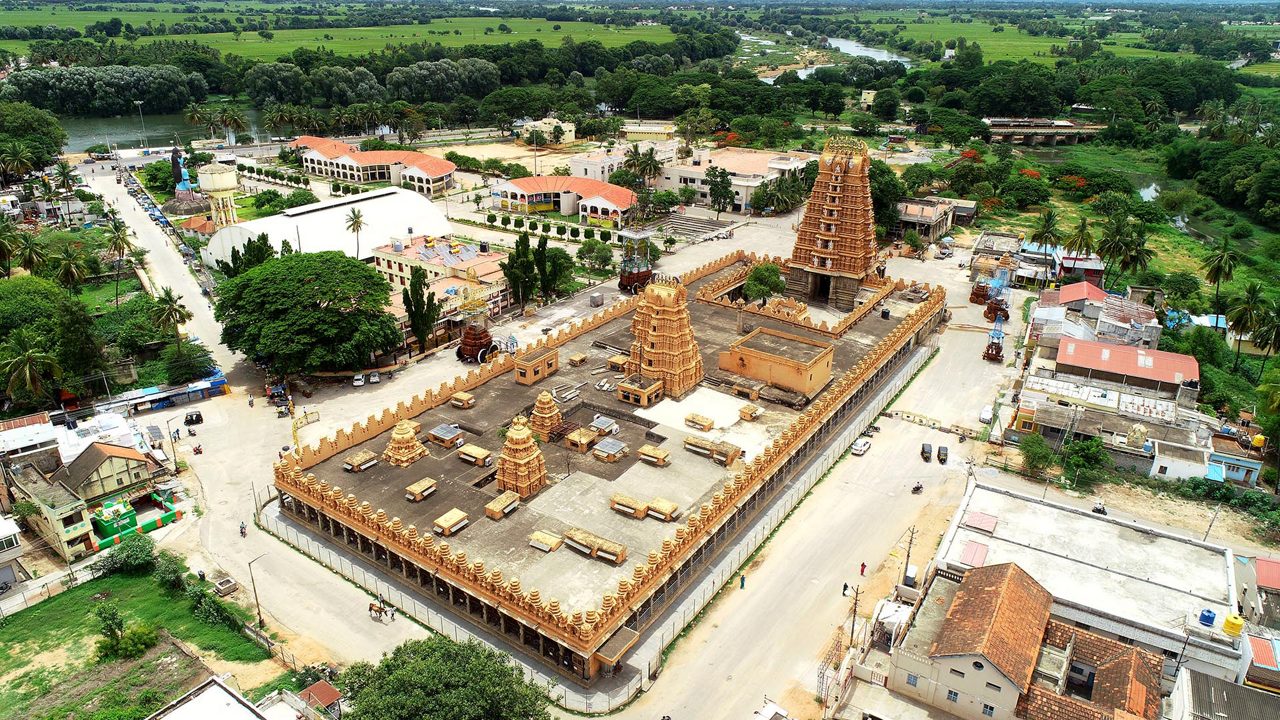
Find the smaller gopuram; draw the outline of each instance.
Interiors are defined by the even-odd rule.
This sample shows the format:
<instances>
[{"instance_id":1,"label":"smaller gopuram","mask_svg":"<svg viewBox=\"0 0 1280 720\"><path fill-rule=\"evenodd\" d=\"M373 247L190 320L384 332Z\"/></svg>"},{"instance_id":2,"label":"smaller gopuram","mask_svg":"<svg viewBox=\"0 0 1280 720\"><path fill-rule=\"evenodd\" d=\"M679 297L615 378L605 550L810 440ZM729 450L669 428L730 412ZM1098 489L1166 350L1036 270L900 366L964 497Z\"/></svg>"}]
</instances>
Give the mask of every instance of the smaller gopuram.
<instances>
[{"instance_id":1,"label":"smaller gopuram","mask_svg":"<svg viewBox=\"0 0 1280 720\"><path fill-rule=\"evenodd\" d=\"M428 451L424 444L417 438L416 433L417 423L409 420L400 420L394 427L389 443L382 456L384 461L398 467L407 467L418 460L428 455Z\"/></svg>"},{"instance_id":2,"label":"smaller gopuram","mask_svg":"<svg viewBox=\"0 0 1280 720\"><path fill-rule=\"evenodd\" d=\"M549 392L543 391L537 397L530 419L530 426L532 434L544 443L550 442L550 433L563 422L561 410Z\"/></svg>"},{"instance_id":3,"label":"smaller gopuram","mask_svg":"<svg viewBox=\"0 0 1280 720\"><path fill-rule=\"evenodd\" d=\"M663 382L662 392L666 397L680 398L695 388L704 377L702 357L690 323L687 289L676 278L654 278L644 289L641 301L634 314L631 327L634 340L631 345L627 373Z\"/></svg>"},{"instance_id":4,"label":"smaller gopuram","mask_svg":"<svg viewBox=\"0 0 1280 720\"><path fill-rule=\"evenodd\" d=\"M516 416L507 431L506 439L499 458L496 477L498 491L514 491L523 500L532 496L547 485L547 472L545 459L524 416Z\"/></svg>"}]
</instances>

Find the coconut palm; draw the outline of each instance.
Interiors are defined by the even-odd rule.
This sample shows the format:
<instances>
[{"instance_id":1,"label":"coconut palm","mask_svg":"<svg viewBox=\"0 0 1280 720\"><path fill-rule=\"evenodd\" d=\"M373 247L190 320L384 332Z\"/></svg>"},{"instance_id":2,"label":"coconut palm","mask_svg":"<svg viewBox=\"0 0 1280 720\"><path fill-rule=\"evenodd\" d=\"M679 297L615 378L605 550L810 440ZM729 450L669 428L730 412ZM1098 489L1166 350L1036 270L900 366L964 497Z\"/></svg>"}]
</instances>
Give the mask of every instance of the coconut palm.
<instances>
[{"instance_id":1,"label":"coconut palm","mask_svg":"<svg viewBox=\"0 0 1280 720\"><path fill-rule=\"evenodd\" d=\"M80 247L70 246L61 250L50 258L57 281L65 287L74 296L88 274L88 267L85 253Z\"/></svg>"},{"instance_id":2,"label":"coconut palm","mask_svg":"<svg viewBox=\"0 0 1280 720\"><path fill-rule=\"evenodd\" d=\"M211 119L213 114L207 104L192 102L185 107L182 112L183 118L185 122L191 125L209 129L211 139L213 135L214 124Z\"/></svg>"},{"instance_id":3,"label":"coconut palm","mask_svg":"<svg viewBox=\"0 0 1280 720\"><path fill-rule=\"evenodd\" d=\"M290 117L286 107L278 104L274 104L266 108L262 115L262 120L264 125L275 133L280 133L286 127L290 125Z\"/></svg>"},{"instance_id":4,"label":"coconut palm","mask_svg":"<svg viewBox=\"0 0 1280 720\"><path fill-rule=\"evenodd\" d=\"M18 141L11 141L0 145L0 174L3 178L3 184L8 184L10 180L23 177L34 168L35 156L33 152L25 143Z\"/></svg>"},{"instance_id":5,"label":"coconut palm","mask_svg":"<svg viewBox=\"0 0 1280 720\"><path fill-rule=\"evenodd\" d=\"M1241 260L1239 253L1230 247L1229 241L1224 238L1220 247L1213 251L1202 261L1201 268L1205 275L1207 281L1215 284L1215 292L1213 306L1214 313L1220 312L1220 287L1223 282L1230 282L1233 278L1234 270Z\"/></svg>"},{"instance_id":6,"label":"coconut palm","mask_svg":"<svg viewBox=\"0 0 1280 720\"><path fill-rule=\"evenodd\" d=\"M1245 284L1241 294L1231 300L1226 313L1226 318L1230 328L1236 335L1236 353L1233 365L1233 371L1238 367L1241 349L1241 341L1243 336L1251 333L1258 325L1265 313L1268 301L1264 296L1264 286L1259 280L1252 280Z\"/></svg>"},{"instance_id":7,"label":"coconut palm","mask_svg":"<svg viewBox=\"0 0 1280 720\"><path fill-rule=\"evenodd\" d=\"M1088 218L1082 216L1075 229L1063 239L1063 246L1066 251L1074 255L1085 257L1092 255L1096 250L1096 241L1088 228Z\"/></svg>"},{"instance_id":8,"label":"coconut palm","mask_svg":"<svg viewBox=\"0 0 1280 720\"><path fill-rule=\"evenodd\" d=\"M49 380L60 378L62 371L55 357L47 348L41 337L30 328L21 328L11 333L0 349L0 374L7 378L7 392L11 397L21 390L35 397L40 398L46 396L46 385Z\"/></svg>"},{"instance_id":9,"label":"coconut palm","mask_svg":"<svg viewBox=\"0 0 1280 720\"><path fill-rule=\"evenodd\" d=\"M1127 249L1126 245L1130 234L1130 223L1127 215L1119 213L1108 218L1104 225L1102 235L1097 245L1096 251L1104 263L1103 282L1104 288L1106 276L1112 264L1118 262L1126 255Z\"/></svg>"},{"instance_id":10,"label":"coconut palm","mask_svg":"<svg viewBox=\"0 0 1280 720\"><path fill-rule=\"evenodd\" d=\"M1229 118L1224 103L1220 100L1202 102L1197 109L1197 114L1201 117L1202 131L1211 139L1220 139L1225 135L1229 124Z\"/></svg>"},{"instance_id":11,"label":"coconut palm","mask_svg":"<svg viewBox=\"0 0 1280 720\"><path fill-rule=\"evenodd\" d=\"M243 111L236 107L228 105L222 105L217 109L216 114L217 121L222 127L225 134L243 133L249 128L247 117Z\"/></svg>"},{"instance_id":12,"label":"coconut palm","mask_svg":"<svg viewBox=\"0 0 1280 720\"><path fill-rule=\"evenodd\" d=\"M1147 244L1147 228L1145 223L1138 221L1124 244L1124 252L1120 260L1121 271L1127 274L1145 271L1149 266L1154 257L1155 253Z\"/></svg>"},{"instance_id":13,"label":"coconut palm","mask_svg":"<svg viewBox=\"0 0 1280 720\"><path fill-rule=\"evenodd\" d=\"M74 167L67 160L58 160L54 169L54 179L58 188L63 192L61 198L64 210L63 216L69 223L69 202L72 191L76 184L76 176Z\"/></svg>"},{"instance_id":14,"label":"coconut palm","mask_svg":"<svg viewBox=\"0 0 1280 720\"><path fill-rule=\"evenodd\" d=\"M13 261L30 273L34 272L45 264L47 257L42 241L34 234L20 230L13 250Z\"/></svg>"},{"instance_id":15,"label":"coconut palm","mask_svg":"<svg viewBox=\"0 0 1280 720\"><path fill-rule=\"evenodd\" d=\"M1256 348L1263 351L1264 355L1257 379L1259 383L1265 373L1265 366L1270 356L1275 350L1280 349L1280 308L1274 300L1268 300L1251 334L1252 342Z\"/></svg>"},{"instance_id":16,"label":"coconut palm","mask_svg":"<svg viewBox=\"0 0 1280 720\"><path fill-rule=\"evenodd\" d=\"M119 294L120 272L123 266L124 257L136 249L129 236L128 227L121 220L113 218L108 224L107 233L107 248L109 252L117 257L117 261L115 285L115 306L119 307Z\"/></svg>"},{"instance_id":17,"label":"coconut palm","mask_svg":"<svg viewBox=\"0 0 1280 720\"><path fill-rule=\"evenodd\" d=\"M178 328L194 316L181 301L181 296L176 294L172 288L167 286L162 288L155 299L156 303L151 312L151 321L164 332L173 334L176 346L180 341Z\"/></svg>"},{"instance_id":18,"label":"coconut palm","mask_svg":"<svg viewBox=\"0 0 1280 720\"><path fill-rule=\"evenodd\" d=\"M356 240L355 255L357 259L361 259L360 248L360 233L365 227L365 223L362 211L356 208L352 208L346 218L345 226L348 231L354 233Z\"/></svg>"},{"instance_id":19,"label":"coconut palm","mask_svg":"<svg viewBox=\"0 0 1280 720\"><path fill-rule=\"evenodd\" d=\"M661 173L662 165L656 156L655 148L650 147L644 151L640 150L638 144L634 144L625 153L623 167L643 179L646 185L655 177Z\"/></svg>"},{"instance_id":20,"label":"coconut palm","mask_svg":"<svg viewBox=\"0 0 1280 720\"><path fill-rule=\"evenodd\" d=\"M14 255L17 248L21 232L14 221L7 217L0 217L0 261L3 261L5 268L5 278L10 277Z\"/></svg>"}]
</instances>

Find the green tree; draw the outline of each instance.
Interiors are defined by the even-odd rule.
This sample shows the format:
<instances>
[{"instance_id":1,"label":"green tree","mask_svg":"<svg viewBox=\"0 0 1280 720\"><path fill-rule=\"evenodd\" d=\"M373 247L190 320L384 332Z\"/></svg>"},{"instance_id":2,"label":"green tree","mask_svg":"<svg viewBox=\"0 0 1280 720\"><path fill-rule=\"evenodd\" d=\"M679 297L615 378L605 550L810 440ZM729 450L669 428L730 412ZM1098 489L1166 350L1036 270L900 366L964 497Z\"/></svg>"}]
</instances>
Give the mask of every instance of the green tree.
<instances>
[{"instance_id":1,"label":"green tree","mask_svg":"<svg viewBox=\"0 0 1280 720\"><path fill-rule=\"evenodd\" d=\"M0 262L4 263L5 279L11 278L13 261L22 232L10 217L0 217Z\"/></svg>"},{"instance_id":2,"label":"green tree","mask_svg":"<svg viewBox=\"0 0 1280 720\"><path fill-rule=\"evenodd\" d=\"M876 224L886 229L891 228L896 224L898 217L898 203L905 194L905 187L894 171L884 161L872 159L868 172L874 220Z\"/></svg>"},{"instance_id":3,"label":"green tree","mask_svg":"<svg viewBox=\"0 0 1280 720\"><path fill-rule=\"evenodd\" d=\"M539 284L539 290L544 299L551 298L556 287L549 274L548 255L548 241L546 236L540 236L536 247L533 252L534 262Z\"/></svg>"},{"instance_id":4,"label":"green tree","mask_svg":"<svg viewBox=\"0 0 1280 720\"><path fill-rule=\"evenodd\" d=\"M528 233L523 231L517 239L514 250L505 261L498 264L508 282L513 298L523 310L539 286L539 277Z\"/></svg>"},{"instance_id":5,"label":"green tree","mask_svg":"<svg viewBox=\"0 0 1280 720\"><path fill-rule=\"evenodd\" d=\"M35 234L27 232L20 232L13 251L13 259L21 267L30 273L34 273L46 264L47 256L43 241Z\"/></svg>"},{"instance_id":6,"label":"green tree","mask_svg":"<svg viewBox=\"0 0 1280 720\"><path fill-rule=\"evenodd\" d=\"M1240 254L1230 246L1230 242L1224 238L1221 245L1204 258L1201 264L1201 269L1204 273L1207 281L1215 285L1213 308L1213 313L1221 313L1220 294L1221 284L1233 280L1234 270L1241 260Z\"/></svg>"},{"instance_id":7,"label":"green tree","mask_svg":"<svg viewBox=\"0 0 1280 720\"><path fill-rule=\"evenodd\" d=\"M54 354L49 351L44 339L27 327L12 332L0 347L0 375L7 380L7 393L12 397L20 392L40 400L44 399L48 393L48 383L61 377L62 371Z\"/></svg>"},{"instance_id":8,"label":"green tree","mask_svg":"<svg viewBox=\"0 0 1280 720\"><path fill-rule=\"evenodd\" d=\"M752 268L742 288L743 297L749 301L757 301L763 307L771 296L783 293L786 288L786 281L782 276L780 268L772 263L762 263Z\"/></svg>"},{"instance_id":9,"label":"green tree","mask_svg":"<svg viewBox=\"0 0 1280 720\"><path fill-rule=\"evenodd\" d=\"M1029 474L1038 477L1057 461L1057 456L1042 435L1038 433L1030 433L1022 436L1019 442L1019 446L1023 459L1023 467Z\"/></svg>"},{"instance_id":10,"label":"green tree","mask_svg":"<svg viewBox=\"0 0 1280 720\"><path fill-rule=\"evenodd\" d=\"M553 292L560 293L566 284L572 282L573 278L574 259L564 248L550 248L547 253L548 274L552 284Z\"/></svg>"},{"instance_id":11,"label":"green tree","mask_svg":"<svg viewBox=\"0 0 1280 720\"><path fill-rule=\"evenodd\" d=\"M877 117L886 121L892 121L896 119L898 113L900 102L900 97L897 91L891 88L885 88L877 92L873 101L871 109L872 113Z\"/></svg>"},{"instance_id":12,"label":"green tree","mask_svg":"<svg viewBox=\"0 0 1280 720\"><path fill-rule=\"evenodd\" d=\"M73 295L77 293L89 271L85 252L81 248L74 246L66 246L49 259L53 265L55 279Z\"/></svg>"},{"instance_id":13,"label":"green tree","mask_svg":"<svg viewBox=\"0 0 1280 720\"><path fill-rule=\"evenodd\" d=\"M1265 373L1265 367L1270 356L1275 350L1280 349L1280 306L1272 299L1268 299L1263 312L1260 315L1251 334L1251 340L1255 347L1263 351L1264 356L1256 379L1260 382Z\"/></svg>"},{"instance_id":14,"label":"green tree","mask_svg":"<svg viewBox=\"0 0 1280 720\"><path fill-rule=\"evenodd\" d=\"M661 162L657 159L655 150L652 146L641 152L638 144L634 144L625 152L623 167L642 179L646 185L661 172L662 166Z\"/></svg>"},{"instance_id":15,"label":"green tree","mask_svg":"<svg viewBox=\"0 0 1280 720\"><path fill-rule=\"evenodd\" d=\"M366 366L371 355L400 346L403 338L392 316L385 311L390 301L390 284L375 269L340 252L293 253L259 266L222 284L215 314L222 325L222 342L230 348L265 362L275 373L290 374L320 370L347 370Z\"/></svg>"},{"instance_id":16,"label":"green tree","mask_svg":"<svg viewBox=\"0 0 1280 720\"><path fill-rule=\"evenodd\" d=\"M12 181L25 177L34 168L36 161L36 156L25 142L18 141L9 141L0 146L0 176L3 180L2 184L7 185Z\"/></svg>"},{"instance_id":17,"label":"green tree","mask_svg":"<svg viewBox=\"0 0 1280 720\"><path fill-rule=\"evenodd\" d=\"M233 278L274 258L275 254L267 233L262 233L247 241L242 248L233 247L230 254L230 261L217 260L218 269L228 278Z\"/></svg>"},{"instance_id":18,"label":"green tree","mask_svg":"<svg viewBox=\"0 0 1280 720\"><path fill-rule=\"evenodd\" d=\"M717 220L722 212L728 210L732 205L735 198L731 179L727 170L716 166L712 166L707 169L705 176L707 180L707 190L711 207L716 212Z\"/></svg>"},{"instance_id":19,"label":"green tree","mask_svg":"<svg viewBox=\"0 0 1280 720\"><path fill-rule=\"evenodd\" d=\"M192 312L181 302L181 296L176 294L172 287L161 287L159 294L155 296L156 303L152 311L151 321L165 334L172 335L175 345L180 341L179 327L193 318Z\"/></svg>"},{"instance_id":20,"label":"green tree","mask_svg":"<svg viewBox=\"0 0 1280 720\"><path fill-rule=\"evenodd\" d=\"M435 328L440 316L442 308L433 291L427 291L428 279L425 270L417 265L411 268L409 287L402 288L402 303L406 310L411 329L418 341L419 351L425 351L428 338L434 341Z\"/></svg>"},{"instance_id":21,"label":"green tree","mask_svg":"<svg viewBox=\"0 0 1280 720\"><path fill-rule=\"evenodd\" d=\"M1062 241L1062 232L1059 226L1058 215L1056 209L1048 208L1041 213L1031 234L1030 239L1039 246L1047 253L1048 248L1057 246ZM1047 283L1047 274L1045 280Z\"/></svg>"},{"instance_id":22,"label":"green tree","mask_svg":"<svg viewBox=\"0 0 1280 720\"><path fill-rule=\"evenodd\" d=\"M166 346L161 353L161 360L165 369L167 382L172 385L187 383L208 377L217 367L208 349L201 344L183 340L175 344Z\"/></svg>"},{"instance_id":23,"label":"green tree","mask_svg":"<svg viewBox=\"0 0 1280 720\"><path fill-rule=\"evenodd\" d=\"M411 640L397 647L375 666L362 662L354 664L343 673L340 684L346 686L353 708L349 720L419 720L423 718L449 718L453 720L549 720L548 698L543 688L526 680L506 655L473 642L460 644L440 636L433 636L423 640Z\"/></svg>"},{"instance_id":24,"label":"green tree","mask_svg":"<svg viewBox=\"0 0 1280 720\"><path fill-rule=\"evenodd\" d=\"M56 341L54 349L56 359L66 375L73 378L86 378L104 367L103 347L96 325L85 305L76 298L63 296L58 299L54 337ZM67 383L77 388L81 387L80 381ZM95 388L89 381L84 381Z\"/></svg>"},{"instance_id":25,"label":"green tree","mask_svg":"<svg viewBox=\"0 0 1280 720\"><path fill-rule=\"evenodd\" d=\"M1241 294L1231 299L1226 312L1226 319L1231 329L1236 335L1236 350L1232 370L1236 370L1239 364L1242 338L1252 332L1262 319L1267 311L1268 301L1264 294L1264 286L1259 280L1250 280L1243 288Z\"/></svg>"},{"instance_id":26,"label":"green tree","mask_svg":"<svg viewBox=\"0 0 1280 720\"><path fill-rule=\"evenodd\" d=\"M1088 218L1082 216L1076 227L1063 241L1064 250L1074 255L1087 257L1096 251L1096 242L1088 226Z\"/></svg>"},{"instance_id":27,"label":"green tree","mask_svg":"<svg viewBox=\"0 0 1280 720\"><path fill-rule=\"evenodd\" d=\"M356 241L355 250L355 259L362 259L360 251L360 233L365 227L365 223L362 210L352 207L345 219L345 226L346 230L353 233Z\"/></svg>"},{"instance_id":28,"label":"green tree","mask_svg":"<svg viewBox=\"0 0 1280 720\"><path fill-rule=\"evenodd\" d=\"M119 293L120 273L123 269L125 256L136 250L136 246L131 242L128 227L119 219L113 218L108 222L107 233L107 250L117 257L114 299L114 306L119 307Z\"/></svg>"}]
</instances>

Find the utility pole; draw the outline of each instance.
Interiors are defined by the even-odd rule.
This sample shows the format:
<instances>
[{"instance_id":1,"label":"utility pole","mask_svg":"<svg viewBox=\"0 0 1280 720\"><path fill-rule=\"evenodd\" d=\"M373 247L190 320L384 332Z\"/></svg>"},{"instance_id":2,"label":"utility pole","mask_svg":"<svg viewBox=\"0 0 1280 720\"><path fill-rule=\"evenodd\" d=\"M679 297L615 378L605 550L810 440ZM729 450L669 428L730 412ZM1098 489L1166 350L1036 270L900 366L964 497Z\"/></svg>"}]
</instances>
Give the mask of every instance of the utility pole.
<instances>
[{"instance_id":1,"label":"utility pole","mask_svg":"<svg viewBox=\"0 0 1280 720\"><path fill-rule=\"evenodd\" d=\"M856 625L857 612L858 610L860 595L860 586L856 586L854 591L855 593L853 603L853 607L851 619L849 639L849 647L852 648L854 643L854 636Z\"/></svg>"},{"instance_id":2,"label":"utility pole","mask_svg":"<svg viewBox=\"0 0 1280 720\"><path fill-rule=\"evenodd\" d=\"M907 550L904 565L902 583L906 584L906 575L909 570L911 553L915 536L917 532L915 526L911 526L908 531L909 537Z\"/></svg>"},{"instance_id":3,"label":"utility pole","mask_svg":"<svg viewBox=\"0 0 1280 720\"><path fill-rule=\"evenodd\" d=\"M1202 539L1202 541L1207 541L1207 539L1219 513L1222 504L1218 504L1215 508L1215 511L1208 526Z\"/></svg>"},{"instance_id":4,"label":"utility pole","mask_svg":"<svg viewBox=\"0 0 1280 720\"><path fill-rule=\"evenodd\" d=\"M262 615L256 587L256 581L254 577L252 567L253 563L265 556L265 553L256 557L248 563L248 567L251 578L251 583L253 590L259 630L265 629L265 622Z\"/></svg>"}]
</instances>

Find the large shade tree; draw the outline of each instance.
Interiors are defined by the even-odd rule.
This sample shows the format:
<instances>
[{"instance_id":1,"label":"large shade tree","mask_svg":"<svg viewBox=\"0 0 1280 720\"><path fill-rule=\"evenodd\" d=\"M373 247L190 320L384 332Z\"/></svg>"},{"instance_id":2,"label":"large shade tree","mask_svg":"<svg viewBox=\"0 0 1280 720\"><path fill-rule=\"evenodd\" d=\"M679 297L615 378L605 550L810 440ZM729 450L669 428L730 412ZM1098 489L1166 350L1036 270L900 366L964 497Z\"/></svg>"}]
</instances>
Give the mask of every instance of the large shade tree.
<instances>
[{"instance_id":1,"label":"large shade tree","mask_svg":"<svg viewBox=\"0 0 1280 720\"><path fill-rule=\"evenodd\" d=\"M420 720L426 718L448 718L452 720L549 720L547 695L539 685L525 681L522 674L504 654L473 642L460 644L438 635L424 640L411 640L399 646L375 665L365 662L354 663L338 678L354 708L346 717L352 720Z\"/></svg>"},{"instance_id":2,"label":"large shade tree","mask_svg":"<svg viewBox=\"0 0 1280 720\"><path fill-rule=\"evenodd\" d=\"M220 286L220 297L216 306L216 317L222 324L221 339L229 347L267 364L275 372L290 374L319 370L355 369L365 367L372 355L398 347L403 339L393 317L386 310L390 300L390 284L373 268L339 252L292 253L252 269Z\"/></svg>"}]
</instances>

